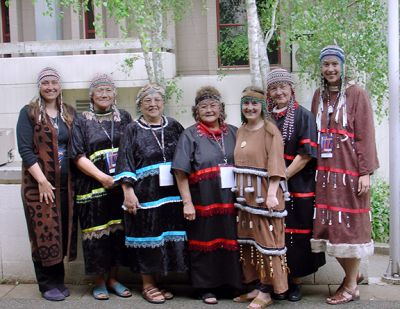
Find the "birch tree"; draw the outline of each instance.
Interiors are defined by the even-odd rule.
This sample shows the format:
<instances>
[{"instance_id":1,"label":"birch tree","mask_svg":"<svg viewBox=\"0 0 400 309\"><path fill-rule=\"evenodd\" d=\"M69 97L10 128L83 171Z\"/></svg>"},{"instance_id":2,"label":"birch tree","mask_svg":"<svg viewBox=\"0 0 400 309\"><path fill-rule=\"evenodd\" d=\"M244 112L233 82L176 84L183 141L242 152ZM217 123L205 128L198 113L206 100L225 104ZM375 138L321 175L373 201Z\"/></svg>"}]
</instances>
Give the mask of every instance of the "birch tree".
<instances>
[{"instance_id":1,"label":"birch tree","mask_svg":"<svg viewBox=\"0 0 400 309\"><path fill-rule=\"evenodd\" d=\"M166 86L162 61L162 54L163 42L165 38L165 32L167 24L171 19L178 20L182 17L184 13L191 5L191 0L110 0L106 1L98 0L92 0L92 4L99 8L104 7L108 16L113 17L115 21L126 36L132 31L136 32L140 41L143 52L143 57L149 81L150 82ZM60 7L72 7L76 11L88 10L89 0L59 0ZM96 33L102 33L103 30L100 16L96 16L95 23ZM134 59L127 59L126 63L132 64Z\"/></svg>"}]
</instances>

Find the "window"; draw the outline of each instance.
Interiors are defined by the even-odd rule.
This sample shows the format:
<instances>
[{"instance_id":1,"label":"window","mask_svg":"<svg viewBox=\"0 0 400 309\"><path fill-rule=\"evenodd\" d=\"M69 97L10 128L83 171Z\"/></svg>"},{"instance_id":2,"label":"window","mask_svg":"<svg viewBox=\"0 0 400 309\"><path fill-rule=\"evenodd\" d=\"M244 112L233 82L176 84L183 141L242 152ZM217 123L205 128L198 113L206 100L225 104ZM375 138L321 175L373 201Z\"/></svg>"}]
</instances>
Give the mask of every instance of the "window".
<instances>
[{"instance_id":1,"label":"window","mask_svg":"<svg viewBox=\"0 0 400 309\"><path fill-rule=\"evenodd\" d=\"M87 6L88 10L87 11L86 10L84 15L85 35L85 39L93 39L95 38L94 15L92 0L89 0Z\"/></svg>"},{"instance_id":2,"label":"window","mask_svg":"<svg viewBox=\"0 0 400 309\"><path fill-rule=\"evenodd\" d=\"M10 42L10 33L9 14L9 9L6 5L6 0L1 0L1 11L2 31L2 41L5 42Z\"/></svg>"},{"instance_id":3,"label":"window","mask_svg":"<svg viewBox=\"0 0 400 309\"><path fill-rule=\"evenodd\" d=\"M218 40L218 53L219 67L246 67L249 65L248 54L248 41L247 34L245 0L216 0L217 6ZM280 58L279 41L275 39L270 42L267 53L268 53L270 64L280 64Z\"/></svg>"}]
</instances>

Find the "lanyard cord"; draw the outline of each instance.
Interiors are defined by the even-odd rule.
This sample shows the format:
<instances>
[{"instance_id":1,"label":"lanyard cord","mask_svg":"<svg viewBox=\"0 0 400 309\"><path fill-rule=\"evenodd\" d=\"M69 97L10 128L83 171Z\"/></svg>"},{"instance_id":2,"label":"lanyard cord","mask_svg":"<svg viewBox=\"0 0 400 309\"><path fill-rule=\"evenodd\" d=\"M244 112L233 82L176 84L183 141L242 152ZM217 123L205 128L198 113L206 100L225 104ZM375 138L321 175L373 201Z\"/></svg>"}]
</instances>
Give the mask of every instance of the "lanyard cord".
<instances>
[{"instance_id":1,"label":"lanyard cord","mask_svg":"<svg viewBox=\"0 0 400 309\"><path fill-rule=\"evenodd\" d=\"M110 140L111 144L113 150L114 148L113 144L114 134L114 118L112 115L111 126L111 136L109 135L107 131L100 122L98 122L103 131L109 140Z\"/></svg>"},{"instance_id":2,"label":"lanyard cord","mask_svg":"<svg viewBox=\"0 0 400 309\"><path fill-rule=\"evenodd\" d=\"M216 142L220 149L223 155L224 159L224 163L227 164L227 158L225 149L224 138L223 134L225 133L221 132L221 143L219 142L214 133L210 131L211 135L212 133L213 138Z\"/></svg>"},{"instance_id":3,"label":"lanyard cord","mask_svg":"<svg viewBox=\"0 0 400 309\"><path fill-rule=\"evenodd\" d=\"M164 136L164 119L165 118L161 117L161 143L157 136L155 131L149 123L143 118L143 119L146 124L150 129L152 133L152 134L156 141L162 153L163 159L165 163L166 161L165 151Z\"/></svg>"},{"instance_id":4,"label":"lanyard cord","mask_svg":"<svg viewBox=\"0 0 400 309\"><path fill-rule=\"evenodd\" d=\"M330 129L331 120L333 115L334 115L334 109L336 104L337 104L339 96L339 93L337 96L334 101L332 105L330 105L330 93L328 89L327 98L328 98L327 101L327 128Z\"/></svg>"}]
</instances>

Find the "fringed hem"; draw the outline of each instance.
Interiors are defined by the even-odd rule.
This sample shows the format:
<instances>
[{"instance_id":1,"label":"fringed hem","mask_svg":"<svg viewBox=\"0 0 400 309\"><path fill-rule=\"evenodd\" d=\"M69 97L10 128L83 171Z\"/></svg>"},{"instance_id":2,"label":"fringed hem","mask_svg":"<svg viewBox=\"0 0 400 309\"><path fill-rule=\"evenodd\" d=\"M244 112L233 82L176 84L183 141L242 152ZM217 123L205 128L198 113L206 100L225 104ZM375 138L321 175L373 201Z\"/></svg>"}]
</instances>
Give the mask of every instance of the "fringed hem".
<instances>
[{"instance_id":1,"label":"fringed hem","mask_svg":"<svg viewBox=\"0 0 400 309\"><path fill-rule=\"evenodd\" d=\"M123 225L121 224L121 220L116 220L120 222L116 223L106 224L104 228L98 230L94 230L88 229L86 230L90 230L88 232L82 231L82 238L84 241L94 239L92 238L98 239L102 238L104 236L108 236L112 233L114 233L117 231L123 231L124 229Z\"/></svg>"},{"instance_id":2,"label":"fringed hem","mask_svg":"<svg viewBox=\"0 0 400 309\"><path fill-rule=\"evenodd\" d=\"M369 256L373 255L374 251L374 245L373 241L363 244L345 244L347 243L333 244L328 241L330 240L321 239L315 240L317 239L310 239L311 244L312 252L317 253L321 252L325 252L329 255L339 258L356 258L360 259Z\"/></svg>"},{"instance_id":3,"label":"fringed hem","mask_svg":"<svg viewBox=\"0 0 400 309\"><path fill-rule=\"evenodd\" d=\"M280 248L270 248L264 247L252 239L238 239L238 243L241 245L253 245L261 254L275 256L280 256L286 254L287 250L287 248L286 247Z\"/></svg>"}]
</instances>

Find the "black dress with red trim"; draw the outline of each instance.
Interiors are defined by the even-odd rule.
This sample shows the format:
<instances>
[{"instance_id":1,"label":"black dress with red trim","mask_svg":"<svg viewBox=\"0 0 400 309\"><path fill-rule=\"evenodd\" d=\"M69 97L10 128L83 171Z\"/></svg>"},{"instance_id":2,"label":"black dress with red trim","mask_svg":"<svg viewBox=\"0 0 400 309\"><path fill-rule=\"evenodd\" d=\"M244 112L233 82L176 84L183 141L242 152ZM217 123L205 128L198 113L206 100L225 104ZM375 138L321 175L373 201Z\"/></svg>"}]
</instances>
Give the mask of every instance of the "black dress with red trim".
<instances>
[{"instance_id":1,"label":"black dress with red trim","mask_svg":"<svg viewBox=\"0 0 400 309\"><path fill-rule=\"evenodd\" d=\"M286 166L289 166L298 154L306 154L313 157L302 170L288 180L288 185L291 196L291 200L286 202L286 207L288 214L285 220L286 224L285 232L286 236L287 259L291 277L302 277L316 272L318 268L325 264L325 253L311 253L310 239L312 235L313 221L313 215L315 200L315 175L317 151L317 132L315 118L312 113L300 105L295 104L294 127L290 140L285 142L284 155ZM277 125L281 131L286 115L285 111L278 114L274 114Z\"/></svg>"},{"instance_id":2,"label":"black dress with red trim","mask_svg":"<svg viewBox=\"0 0 400 309\"><path fill-rule=\"evenodd\" d=\"M187 223L187 232L190 262L190 274L193 287L207 289L228 285L234 288L240 288L242 281L236 230L236 211L234 207L234 196L230 189L221 189L220 178L220 169L219 165L224 163L223 147L225 150L227 163L233 165L233 155L237 128L230 125L222 125L219 131L211 131L200 122L186 129L182 134L179 140L172 165L172 169L184 171L188 176L190 192L196 211L196 219Z\"/></svg>"}]
</instances>

